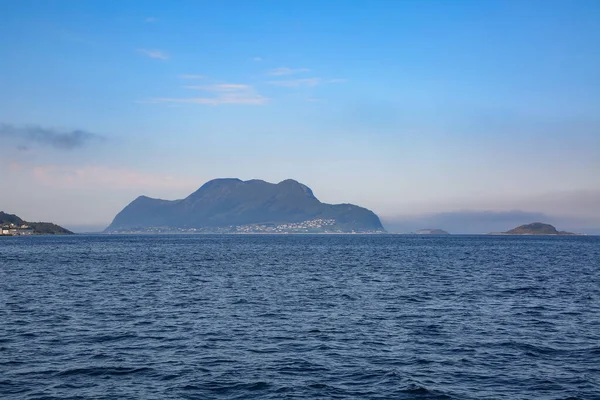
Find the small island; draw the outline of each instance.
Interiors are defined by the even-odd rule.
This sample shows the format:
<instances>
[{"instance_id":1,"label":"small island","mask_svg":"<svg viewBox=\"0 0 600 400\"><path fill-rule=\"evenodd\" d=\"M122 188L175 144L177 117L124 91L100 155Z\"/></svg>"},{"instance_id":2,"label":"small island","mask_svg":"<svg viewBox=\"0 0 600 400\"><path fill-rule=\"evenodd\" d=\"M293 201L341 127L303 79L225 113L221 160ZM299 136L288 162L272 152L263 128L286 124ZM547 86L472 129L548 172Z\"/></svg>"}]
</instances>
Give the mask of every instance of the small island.
<instances>
[{"instance_id":1,"label":"small island","mask_svg":"<svg viewBox=\"0 0 600 400\"><path fill-rule=\"evenodd\" d=\"M445 231L441 229L420 229L415 232L415 234L424 235L449 235L449 232Z\"/></svg>"},{"instance_id":2,"label":"small island","mask_svg":"<svg viewBox=\"0 0 600 400\"><path fill-rule=\"evenodd\" d=\"M54 234L64 235L69 234L73 234L73 232L55 224L47 222L26 222L14 214L10 214L0 211L0 236L16 236Z\"/></svg>"},{"instance_id":3,"label":"small island","mask_svg":"<svg viewBox=\"0 0 600 400\"><path fill-rule=\"evenodd\" d=\"M539 222L533 222L535 223L525 224L505 232L502 234L515 235L574 235L574 233L563 231L559 231L552 225Z\"/></svg>"}]
</instances>

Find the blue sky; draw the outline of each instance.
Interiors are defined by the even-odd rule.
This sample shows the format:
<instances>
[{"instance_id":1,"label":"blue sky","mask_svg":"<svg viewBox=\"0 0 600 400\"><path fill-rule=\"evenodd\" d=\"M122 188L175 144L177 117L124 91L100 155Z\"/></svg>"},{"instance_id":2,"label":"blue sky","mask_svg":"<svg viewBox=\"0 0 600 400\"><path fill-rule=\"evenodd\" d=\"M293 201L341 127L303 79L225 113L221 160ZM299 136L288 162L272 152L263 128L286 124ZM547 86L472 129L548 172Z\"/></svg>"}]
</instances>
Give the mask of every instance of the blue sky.
<instances>
[{"instance_id":1,"label":"blue sky","mask_svg":"<svg viewBox=\"0 0 600 400\"><path fill-rule=\"evenodd\" d=\"M169 2L43 1L4 2L0 27L0 148L0 184L12 190L0 193L0 208L28 219L47 219L66 224L108 224L115 213L140 194L170 199L183 197L210 179L220 177L259 178L275 182L291 177L308 185L322 201L358 203L388 217L466 210L493 211L522 210L576 218L600 226L600 130L600 4L596 1L521 1L175 1Z\"/></svg>"}]
</instances>

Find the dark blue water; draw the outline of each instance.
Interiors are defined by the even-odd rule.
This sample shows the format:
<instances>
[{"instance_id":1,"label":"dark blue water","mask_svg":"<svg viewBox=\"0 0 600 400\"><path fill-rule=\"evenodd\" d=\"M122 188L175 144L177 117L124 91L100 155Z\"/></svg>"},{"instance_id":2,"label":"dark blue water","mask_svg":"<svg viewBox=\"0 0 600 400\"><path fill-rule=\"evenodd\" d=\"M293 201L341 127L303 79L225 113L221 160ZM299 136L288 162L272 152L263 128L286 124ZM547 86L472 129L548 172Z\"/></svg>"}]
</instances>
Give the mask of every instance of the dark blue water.
<instances>
[{"instance_id":1,"label":"dark blue water","mask_svg":"<svg viewBox=\"0 0 600 400\"><path fill-rule=\"evenodd\" d=\"M600 399L600 237L502 237L468 236L434 237L376 236L197 236L105 236L0 238L0 399L55 399L86 398L127 399L252 399L305 399L328 398L389 399Z\"/></svg>"}]
</instances>

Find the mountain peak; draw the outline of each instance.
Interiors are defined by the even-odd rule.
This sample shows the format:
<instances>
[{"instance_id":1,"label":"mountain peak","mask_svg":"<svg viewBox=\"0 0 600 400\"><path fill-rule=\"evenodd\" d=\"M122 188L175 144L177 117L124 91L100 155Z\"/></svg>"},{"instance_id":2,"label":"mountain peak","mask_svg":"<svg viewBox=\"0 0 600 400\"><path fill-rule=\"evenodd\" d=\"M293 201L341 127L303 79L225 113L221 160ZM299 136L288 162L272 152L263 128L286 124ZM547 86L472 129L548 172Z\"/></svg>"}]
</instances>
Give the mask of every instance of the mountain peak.
<instances>
[{"instance_id":1,"label":"mountain peak","mask_svg":"<svg viewBox=\"0 0 600 400\"><path fill-rule=\"evenodd\" d=\"M203 185L199 189L218 186L222 186L235 185L241 183L243 183L243 181L237 178L217 178L207 182Z\"/></svg>"},{"instance_id":2,"label":"mountain peak","mask_svg":"<svg viewBox=\"0 0 600 400\"><path fill-rule=\"evenodd\" d=\"M293 179L286 179L278 183L278 185L299 185L301 184L297 181Z\"/></svg>"},{"instance_id":3,"label":"mountain peak","mask_svg":"<svg viewBox=\"0 0 600 400\"><path fill-rule=\"evenodd\" d=\"M307 186L302 184L295 180L291 179L287 179L278 183L277 186L286 187L291 188L292 190L296 189L300 190L308 197L316 199L311 189Z\"/></svg>"}]
</instances>

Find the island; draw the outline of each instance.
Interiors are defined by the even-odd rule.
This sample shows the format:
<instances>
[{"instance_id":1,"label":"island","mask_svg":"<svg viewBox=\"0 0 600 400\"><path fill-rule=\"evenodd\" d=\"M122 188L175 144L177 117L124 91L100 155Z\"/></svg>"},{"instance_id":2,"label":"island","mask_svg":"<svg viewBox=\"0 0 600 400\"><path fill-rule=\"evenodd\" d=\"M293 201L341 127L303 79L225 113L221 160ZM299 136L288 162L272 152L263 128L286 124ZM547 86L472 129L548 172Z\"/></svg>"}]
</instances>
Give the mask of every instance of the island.
<instances>
[{"instance_id":1,"label":"island","mask_svg":"<svg viewBox=\"0 0 600 400\"><path fill-rule=\"evenodd\" d=\"M116 215L111 224L106 228L105 233L353 233L386 233L378 216L370 210L351 204L324 204L317 199L310 188L292 179L288 179L276 184L257 179L245 181L235 178L213 179L182 200L165 200L139 196Z\"/></svg>"},{"instance_id":2,"label":"island","mask_svg":"<svg viewBox=\"0 0 600 400\"><path fill-rule=\"evenodd\" d=\"M415 234L424 235L449 235L449 232L439 229L420 229L415 232Z\"/></svg>"},{"instance_id":3,"label":"island","mask_svg":"<svg viewBox=\"0 0 600 400\"><path fill-rule=\"evenodd\" d=\"M10 214L0 211L0 235L5 236L43 235L54 234L60 235L72 234L74 233L64 228L53 223L45 222L26 222L19 217L13 214Z\"/></svg>"},{"instance_id":4,"label":"island","mask_svg":"<svg viewBox=\"0 0 600 400\"><path fill-rule=\"evenodd\" d=\"M508 231L502 233L502 234L513 235L574 235L574 233L563 231L559 231L552 225L539 222L535 222L528 224L519 226L515 228Z\"/></svg>"}]
</instances>

